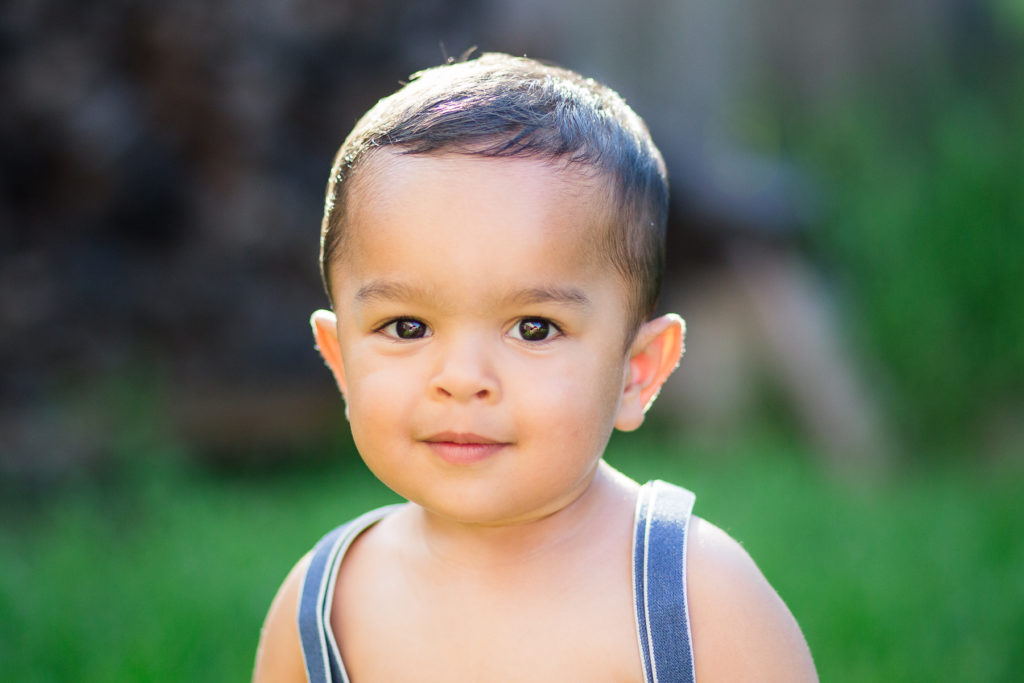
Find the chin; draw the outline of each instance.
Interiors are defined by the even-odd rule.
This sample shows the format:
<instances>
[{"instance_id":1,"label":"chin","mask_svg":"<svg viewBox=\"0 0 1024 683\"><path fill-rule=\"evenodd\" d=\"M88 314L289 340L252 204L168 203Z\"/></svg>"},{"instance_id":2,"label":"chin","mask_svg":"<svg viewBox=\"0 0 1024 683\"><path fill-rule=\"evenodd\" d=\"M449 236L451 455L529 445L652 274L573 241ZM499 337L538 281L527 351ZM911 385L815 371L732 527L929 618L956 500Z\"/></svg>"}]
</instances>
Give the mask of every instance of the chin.
<instances>
[{"instance_id":1,"label":"chin","mask_svg":"<svg viewBox=\"0 0 1024 683\"><path fill-rule=\"evenodd\" d=\"M547 517L568 505L575 498L570 495L546 497L539 497L532 495L510 496L507 490L491 490L478 492L464 491L457 496L451 496L438 499L408 498L434 516L459 524L478 526L507 526L523 524Z\"/></svg>"}]
</instances>

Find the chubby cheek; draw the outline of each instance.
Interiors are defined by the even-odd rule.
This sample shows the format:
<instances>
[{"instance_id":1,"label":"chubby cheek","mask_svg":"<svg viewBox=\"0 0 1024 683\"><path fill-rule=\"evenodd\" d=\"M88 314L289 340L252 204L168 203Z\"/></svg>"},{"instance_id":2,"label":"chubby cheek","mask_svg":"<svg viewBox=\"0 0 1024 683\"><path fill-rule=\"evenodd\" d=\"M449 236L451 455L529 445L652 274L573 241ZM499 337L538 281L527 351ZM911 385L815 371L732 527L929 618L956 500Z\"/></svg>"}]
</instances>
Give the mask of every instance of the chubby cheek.
<instances>
[{"instance_id":1,"label":"chubby cheek","mask_svg":"<svg viewBox=\"0 0 1024 683\"><path fill-rule=\"evenodd\" d=\"M391 370L349 377L347 394L350 424L355 442L361 453L371 457L386 443L408 432L409 421L415 399L408 375Z\"/></svg>"},{"instance_id":2,"label":"chubby cheek","mask_svg":"<svg viewBox=\"0 0 1024 683\"><path fill-rule=\"evenodd\" d=\"M405 498L410 499L414 498L416 468L411 460L406 427L406 413L398 403L385 398L374 404L359 400L350 410L350 424L354 443L365 466L386 486Z\"/></svg>"},{"instance_id":3,"label":"chubby cheek","mask_svg":"<svg viewBox=\"0 0 1024 683\"><path fill-rule=\"evenodd\" d=\"M521 376L524 386L515 392L519 416L535 428L528 431L531 437L559 440L582 446L582 439L590 439L601 447L609 434L618 408L622 379L622 367L612 362L601 363L596 360L590 364L569 363L548 368L540 377ZM608 425L608 430L595 429L597 425Z\"/></svg>"}]
</instances>

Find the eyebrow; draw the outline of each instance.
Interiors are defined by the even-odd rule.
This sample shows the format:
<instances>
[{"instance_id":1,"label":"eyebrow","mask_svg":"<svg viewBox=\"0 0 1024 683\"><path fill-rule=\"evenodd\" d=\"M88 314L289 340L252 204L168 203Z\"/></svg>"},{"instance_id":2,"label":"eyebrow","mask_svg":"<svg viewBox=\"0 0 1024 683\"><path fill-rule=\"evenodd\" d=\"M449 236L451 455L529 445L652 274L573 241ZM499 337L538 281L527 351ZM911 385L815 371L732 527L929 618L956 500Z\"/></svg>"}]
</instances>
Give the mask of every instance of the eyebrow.
<instances>
[{"instance_id":1,"label":"eyebrow","mask_svg":"<svg viewBox=\"0 0 1024 683\"><path fill-rule=\"evenodd\" d=\"M412 299L422 295L420 291L404 283L382 280L375 280L361 286L354 296L357 302L387 301L404 300Z\"/></svg>"},{"instance_id":2,"label":"eyebrow","mask_svg":"<svg viewBox=\"0 0 1024 683\"><path fill-rule=\"evenodd\" d=\"M583 291L574 287L541 286L537 287L529 287L514 291L507 297L508 301L519 305L554 304L567 305L579 308L585 308L591 306L591 300ZM384 280L375 280L361 286L354 295L357 303L419 300L430 298L429 293L406 283Z\"/></svg>"},{"instance_id":3,"label":"eyebrow","mask_svg":"<svg viewBox=\"0 0 1024 683\"><path fill-rule=\"evenodd\" d=\"M515 292L509 299L516 303L529 305L534 304L550 303L567 305L584 308L591 305L591 301L582 290L572 287L549 287L545 286L528 288Z\"/></svg>"}]
</instances>

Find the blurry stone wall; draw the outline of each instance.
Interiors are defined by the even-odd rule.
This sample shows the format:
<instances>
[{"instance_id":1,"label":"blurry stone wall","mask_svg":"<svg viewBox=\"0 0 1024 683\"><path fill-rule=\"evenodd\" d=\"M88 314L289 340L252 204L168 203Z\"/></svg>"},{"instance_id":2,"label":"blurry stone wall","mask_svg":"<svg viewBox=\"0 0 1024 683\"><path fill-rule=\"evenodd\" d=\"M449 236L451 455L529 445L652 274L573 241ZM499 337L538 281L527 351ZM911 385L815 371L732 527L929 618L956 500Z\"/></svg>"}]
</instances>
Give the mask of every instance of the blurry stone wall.
<instances>
[{"instance_id":1,"label":"blurry stone wall","mask_svg":"<svg viewBox=\"0 0 1024 683\"><path fill-rule=\"evenodd\" d=\"M160 409L174 430L200 446L243 451L254 444L274 443L341 418L340 404L314 353L307 320L312 308L325 305L316 265L322 197L333 153L360 114L414 70L443 61L443 44L468 45L475 4L442 0L418 2L309 0L292 2L179 0L169 3L124 1L12 0L0 9L2 115L0 119L0 463L6 471L48 472L107 457L110 425L110 383L122 375L160 381Z\"/></svg>"},{"instance_id":2,"label":"blurry stone wall","mask_svg":"<svg viewBox=\"0 0 1024 683\"><path fill-rule=\"evenodd\" d=\"M709 262L733 234L790 229L804 207L801 183L781 159L760 159L745 152L734 136L733 119L762 88L782 88L793 101L812 103L845 81L898 63L911 67L950 34L950 17L973 3L951 0L923 3L786 0L774 3L642 1L638 3L445 0L138 1L9 0L0 13L0 472L46 476L108 457L110 434L124 428L113 415L120 378L137 377L160 388L155 407L177 436L206 451L238 453L292 442L297 434L328 430L341 419L341 405L313 350L306 320L311 309L325 304L315 264L323 187L334 151L358 116L408 74L476 46L551 59L608 81L648 120L669 161L677 199L672 262L681 268Z\"/></svg>"}]
</instances>

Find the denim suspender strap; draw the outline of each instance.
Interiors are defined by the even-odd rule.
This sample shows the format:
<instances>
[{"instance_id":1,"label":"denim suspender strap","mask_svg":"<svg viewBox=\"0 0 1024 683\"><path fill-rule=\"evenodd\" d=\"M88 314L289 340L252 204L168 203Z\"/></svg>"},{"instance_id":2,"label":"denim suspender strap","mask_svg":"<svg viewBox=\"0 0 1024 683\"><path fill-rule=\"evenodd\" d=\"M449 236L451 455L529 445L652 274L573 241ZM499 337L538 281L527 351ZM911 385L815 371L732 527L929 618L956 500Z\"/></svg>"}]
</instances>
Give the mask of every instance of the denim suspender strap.
<instances>
[{"instance_id":1,"label":"denim suspender strap","mask_svg":"<svg viewBox=\"0 0 1024 683\"><path fill-rule=\"evenodd\" d=\"M692 683L695 679L686 590L686 532L695 496L689 491L661 481L653 481L643 486L637 500L633 563L634 595L638 636L646 683Z\"/></svg>"},{"instance_id":2,"label":"denim suspender strap","mask_svg":"<svg viewBox=\"0 0 1024 683\"><path fill-rule=\"evenodd\" d=\"M338 566L351 543L361 532L391 511L396 506L389 506L369 512L354 520L331 531L320 540L314 548L301 589L297 614L299 633L308 680L312 683L348 683L337 644L330 631L329 624Z\"/></svg>"},{"instance_id":3,"label":"denim suspender strap","mask_svg":"<svg viewBox=\"0 0 1024 683\"><path fill-rule=\"evenodd\" d=\"M337 528L321 539L315 547L303 582L298 609L298 622L300 638L308 680L312 683L330 683L334 681L330 659L324 619L324 606L330 575L329 568L334 565L334 561L352 523Z\"/></svg>"}]
</instances>

